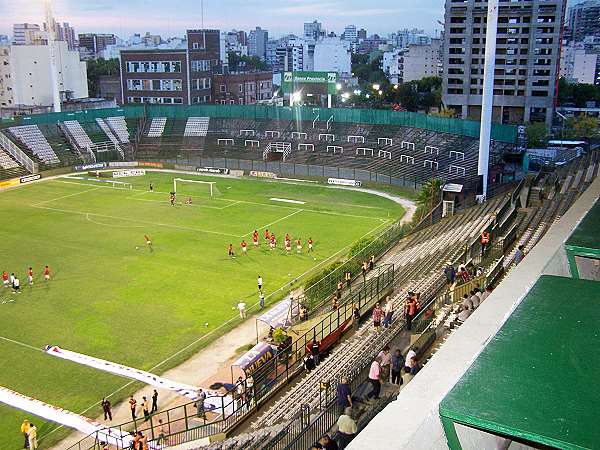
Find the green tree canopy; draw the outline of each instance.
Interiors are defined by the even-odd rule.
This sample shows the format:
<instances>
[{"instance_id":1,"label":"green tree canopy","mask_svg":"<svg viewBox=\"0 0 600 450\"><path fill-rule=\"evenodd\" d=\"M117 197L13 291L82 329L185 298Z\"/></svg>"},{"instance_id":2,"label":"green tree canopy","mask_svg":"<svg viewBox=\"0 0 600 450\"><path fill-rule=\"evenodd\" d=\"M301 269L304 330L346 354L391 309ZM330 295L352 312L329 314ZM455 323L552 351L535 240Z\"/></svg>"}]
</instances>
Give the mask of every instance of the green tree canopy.
<instances>
[{"instance_id":1,"label":"green tree canopy","mask_svg":"<svg viewBox=\"0 0 600 450\"><path fill-rule=\"evenodd\" d=\"M100 59L87 61L87 74L89 94L90 97L100 97L99 86L99 78L102 76L119 75L120 71L119 64L119 59L110 59L106 60L102 58L98 58Z\"/></svg>"}]
</instances>

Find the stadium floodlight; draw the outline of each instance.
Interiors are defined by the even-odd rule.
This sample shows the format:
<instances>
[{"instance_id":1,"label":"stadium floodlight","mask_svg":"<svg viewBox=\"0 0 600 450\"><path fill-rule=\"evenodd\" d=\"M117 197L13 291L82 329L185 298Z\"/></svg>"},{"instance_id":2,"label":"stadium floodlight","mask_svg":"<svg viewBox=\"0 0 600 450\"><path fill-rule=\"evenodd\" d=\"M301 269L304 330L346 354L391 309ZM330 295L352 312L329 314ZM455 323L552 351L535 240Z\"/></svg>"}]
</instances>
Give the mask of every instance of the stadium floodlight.
<instances>
[{"instance_id":1,"label":"stadium floodlight","mask_svg":"<svg viewBox=\"0 0 600 450\"><path fill-rule=\"evenodd\" d=\"M336 90L338 90L338 91L342 89L342 84L340 83L336 83Z\"/></svg>"},{"instance_id":2,"label":"stadium floodlight","mask_svg":"<svg viewBox=\"0 0 600 450\"><path fill-rule=\"evenodd\" d=\"M349 92L345 92L341 94L342 99L346 100L350 97L350 93Z\"/></svg>"},{"instance_id":3,"label":"stadium floodlight","mask_svg":"<svg viewBox=\"0 0 600 450\"><path fill-rule=\"evenodd\" d=\"M296 103L300 101L302 97L302 95L301 91L297 91L292 94L292 103Z\"/></svg>"},{"instance_id":4,"label":"stadium floodlight","mask_svg":"<svg viewBox=\"0 0 600 450\"><path fill-rule=\"evenodd\" d=\"M378 90L378 94L381 95L383 94L383 91L382 90Z\"/></svg>"},{"instance_id":5,"label":"stadium floodlight","mask_svg":"<svg viewBox=\"0 0 600 450\"><path fill-rule=\"evenodd\" d=\"M376 83L375 82L372 86L373 90L378 91L380 90L380 84Z\"/></svg>"}]
</instances>

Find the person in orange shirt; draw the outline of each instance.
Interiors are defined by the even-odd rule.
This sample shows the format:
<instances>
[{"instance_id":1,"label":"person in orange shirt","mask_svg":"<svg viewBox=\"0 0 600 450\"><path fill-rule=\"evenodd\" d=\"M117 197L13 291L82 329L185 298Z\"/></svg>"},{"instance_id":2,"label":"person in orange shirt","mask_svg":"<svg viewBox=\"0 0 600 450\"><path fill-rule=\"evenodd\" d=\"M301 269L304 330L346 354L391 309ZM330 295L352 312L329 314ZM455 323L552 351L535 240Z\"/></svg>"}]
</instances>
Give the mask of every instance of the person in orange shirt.
<instances>
[{"instance_id":1,"label":"person in orange shirt","mask_svg":"<svg viewBox=\"0 0 600 450\"><path fill-rule=\"evenodd\" d=\"M32 267L29 267L28 272L28 279L29 285L33 285L33 272Z\"/></svg>"},{"instance_id":2,"label":"person in orange shirt","mask_svg":"<svg viewBox=\"0 0 600 450\"><path fill-rule=\"evenodd\" d=\"M312 238L309 237L308 242L307 240L308 246L308 251L309 253L313 251L313 242Z\"/></svg>"},{"instance_id":3,"label":"person in orange shirt","mask_svg":"<svg viewBox=\"0 0 600 450\"><path fill-rule=\"evenodd\" d=\"M7 271L3 271L2 276L3 284L6 289L8 287L10 283L9 282L9 275Z\"/></svg>"},{"instance_id":4,"label":"person in orange shirt","mask_svg":"<svg viewBox=\"0 0 600 450\"><path fill-rule=\"evenodd\" d=\"M44 269L43 275L45 280L48 281L50 280L50 270L48 265L46 265Z\"/></svg>"},{"instance_id":5,"label":"person in orange shirt","mask_svg":"<svg viewBox=\"0 0 600 450\"><path fill-rule=\"evenodd\" d=\"M228 256L233 257L234 257L233 246L231 242L228 247Z\"/></svg>"},{"instance_id":6,"label":"person in orange shirt","mask_svg":"<svg viewBox=\"0 0 600 450\"><path fill-rule=\"evenodd\" d=\"M247 243L243 240L240 245L242 249L243 254L246 254L247 250Z\"/></svg>"},{"instance_id":7,"label":"person in orange shirt","mask_svg":"<svg viewBox=\"0 0 600 450\"><path fill-rule=\"evenodd\" d=\"M300 239L297 239L296 243L297 249L297 253L301 253L302 248L301 241Z\"/></svg>"}]
</instances>

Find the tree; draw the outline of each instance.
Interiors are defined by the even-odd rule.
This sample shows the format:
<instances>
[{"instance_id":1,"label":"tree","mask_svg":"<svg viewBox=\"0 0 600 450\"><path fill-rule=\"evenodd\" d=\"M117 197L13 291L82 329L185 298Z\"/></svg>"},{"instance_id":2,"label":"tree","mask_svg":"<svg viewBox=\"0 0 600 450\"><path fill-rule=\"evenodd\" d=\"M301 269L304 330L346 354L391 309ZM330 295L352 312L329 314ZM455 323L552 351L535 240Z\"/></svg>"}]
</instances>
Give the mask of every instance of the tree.
<instances>
[{"instance_id":1,"label":"tree","mask_svg":"<svg viewBox=\"0 0 600 450\"><path fill-rule=\"evenodd\" d=\"M526 133L527 143L528 147L532 148L536 148L545 147L547 143L548 137L548 131L545 124L540 122L533 123L529 123L526 127Z\"/></svg>"},{"instance_id":2,"label":"tree","mask_svg":"<svg viewBox=\"0 0 600 450\"><path fill-rule=\"evenodd\" d=\"M433 116L449 118L456 118L457 116L456 110L449 108L442 107L439 111L439 112L432 114Z\"/></svg>"},{"instance_id":3,"label":"tree","mask_svg":"<svg viewBox=\"0 0 600 450\"><path fill-rule=\"evenodd\" d=\"M259 57L253 56L241 56L234 52L228 52L228 63L230 71L234 72L243 71L255 71L268 70L268 64L260 59Z\"/></svg>"},{"instance_id":4,"label":"tree","mask_svg":"<svg viewBox=\"0 0 600 450\"><path fill-rule=\"evenodd\" d=\"M590 116L583 115L576 118L570 119L568 120L566 125L569 132L569 136L578 139L590 140L598 136L598 119Z\"/></svg>"},{"instance_id":5,"label":"tree","mask_svg":"<svg viewBox=\"0 0 600 450\"><path fill-rule=\"evenodd\" d=\"M417 197L416 202L418 206L419 213L418 215L420 220L431 210L433 206L437 204L440 197L441 187L441 179L435 178L426 182L423 186L420 192Z\"/></svg>"},{"instance_id":6,"label":"tree","mask_svg":"<svg viewBox=\"0 0 600 450\"><path fill-rule=\"evenodd\" d=\"M100 59L87 61L87 73L89 93L90 97L100 97L99 84L99 80L101 76L119 75L120 71L119 63L119 59L110 59L106 60L102 58L98 58Z\"/></svg>"}]
</instances>

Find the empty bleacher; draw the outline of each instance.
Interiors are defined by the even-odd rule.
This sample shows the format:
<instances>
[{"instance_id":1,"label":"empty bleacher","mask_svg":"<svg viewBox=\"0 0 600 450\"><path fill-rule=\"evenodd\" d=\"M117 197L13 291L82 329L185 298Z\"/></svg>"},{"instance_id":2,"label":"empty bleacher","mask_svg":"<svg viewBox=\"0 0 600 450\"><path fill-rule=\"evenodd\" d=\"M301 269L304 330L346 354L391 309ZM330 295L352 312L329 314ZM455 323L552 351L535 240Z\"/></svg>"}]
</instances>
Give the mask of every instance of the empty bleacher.
<instances>
[{"instance_id":1,"label":"empty bleacher","mask_svg":"<svg viewBox=\"0 0 600 450\"><path fill-rule=\"evenodd\" d=\"M164 131L166 122L167 122L167 117L159 117L157 118L152 118L149 129L147 135L149 137L161 137Z\"/></svg>"},{"instance_id":2,"label":"empty bleacher","mask_svg":"<svg viewBox=\"0 0 600 450\"><path fill-rule=\"evenodd\" d=\"M189 117L186 124L184 132L184 136L188 137L193 136L206 136L208 132L209 127L210 119L209 117Z\"/></svg>"},{"instance_id":3,"label":"empty bleacher","mask_svg":"<svg viewBox=\"0 0 600 450\"><path fill-rule=\"evenodd\" d=\"M110 128L116 135L120 143L127 144L130 142L130 137L126 122L124 116L119 116L115 117L109 117L105 119L106 122Z\"/></svg>"},{"instance_id":4,"label":"empty bleacher","mask_svg":"<svg viewBox=\"0 0 600 450\"><path fill-rule=\"evenodd\" d=\"M79 122L75 120L69 121L62 122L67 131L73 138L75 142L79 148L93 148L94 144Z\"/></svg>"},{"instance_id":5,"label":"empty bleacher","mask_svg":"<svg viewBox=\"0 0 600 450\"><path fill-rule=\"evenodd\" d=\"M10 133L30 151L34 155L43 163L50 165L60 164L60 160L45 137L40 130L37 125L26 125L9 128Z\"/></svg>"}]
</instances>

